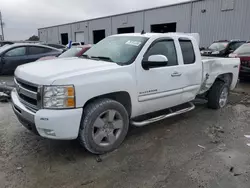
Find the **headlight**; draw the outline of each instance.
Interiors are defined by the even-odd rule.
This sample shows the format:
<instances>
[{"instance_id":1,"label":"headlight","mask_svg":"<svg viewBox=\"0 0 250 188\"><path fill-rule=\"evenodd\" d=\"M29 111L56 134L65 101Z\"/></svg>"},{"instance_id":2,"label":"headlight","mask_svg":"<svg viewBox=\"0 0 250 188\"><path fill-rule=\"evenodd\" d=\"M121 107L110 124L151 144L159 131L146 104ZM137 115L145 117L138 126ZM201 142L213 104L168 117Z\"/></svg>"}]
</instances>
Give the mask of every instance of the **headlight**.
<instances>
[{"instance_id":1,"label":"headlight","mask_svg":"<svg viewBox=\"0 0 250 188\"><path fill-rule=\"evenodd\" d=\"M43 107L46 108L56 109L67 108L75 108L75 91L74 86L70 85L68 86L44 86L43 95Z\"/></svg>"}]
</instances>

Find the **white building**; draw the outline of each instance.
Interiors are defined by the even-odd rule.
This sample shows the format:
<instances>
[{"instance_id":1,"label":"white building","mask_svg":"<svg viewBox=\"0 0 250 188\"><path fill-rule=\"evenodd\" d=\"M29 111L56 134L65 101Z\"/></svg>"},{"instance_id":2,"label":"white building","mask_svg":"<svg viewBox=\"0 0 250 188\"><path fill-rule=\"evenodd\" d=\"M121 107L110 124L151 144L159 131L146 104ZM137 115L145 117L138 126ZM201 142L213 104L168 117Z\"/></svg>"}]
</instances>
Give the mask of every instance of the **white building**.
<instances>
[{"instance_id":1,"label":"white building","mask_svg":"<svg viewBox=\"0 0 250 188\"><path fill-rule=\"evenodd\" d=\"M167 6L158 7L154 8L99 18L60 25L38 29L38 33L40 40L46 42L67 44L69 40L88 43L95 43L107 36L118 33L135 32L140 32L143 30L146 32L195 32L200 33L201 39L201 46L207 46L215 40L235 39L248 40L250 39L250 0L193 0L195 1Z\"/></svg>"}]
</instances>

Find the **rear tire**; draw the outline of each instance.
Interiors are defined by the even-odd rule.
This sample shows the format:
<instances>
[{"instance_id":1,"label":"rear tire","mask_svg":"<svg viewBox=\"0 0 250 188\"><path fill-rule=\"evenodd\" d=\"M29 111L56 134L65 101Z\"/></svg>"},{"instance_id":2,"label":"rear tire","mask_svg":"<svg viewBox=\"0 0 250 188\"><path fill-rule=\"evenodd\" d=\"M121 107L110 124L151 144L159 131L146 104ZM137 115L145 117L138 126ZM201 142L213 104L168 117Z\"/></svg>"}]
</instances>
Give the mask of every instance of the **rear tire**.
<instances>
[{"instance_id":1,"label":"rear tire","mask_svg":"<svg viewBox=\"0 0 250 188\"><path fill-rule=\"evenodd\" d=\"M208 107L212 109L219 109L225 107L228 101L229 92L229 88L227 84L226 84L222 81L216 81L213 85L208 94Z\"/></svg>"},{"instance_id":2,"label":"rear tire","mask_svg":"<svg viewBox=\"0 0 250 188\"><path fill-rule=\"evenodd\" d=\"M128 131L129 125L129 117L127 112L124 106L118 102L110 99L99 99L86 106L83 113L83 118L81 124L78 138L80 142L86 149L92 153L97 154L103 154L115 150L122 143L126 136Z\"/></svg>"}]
</instances>

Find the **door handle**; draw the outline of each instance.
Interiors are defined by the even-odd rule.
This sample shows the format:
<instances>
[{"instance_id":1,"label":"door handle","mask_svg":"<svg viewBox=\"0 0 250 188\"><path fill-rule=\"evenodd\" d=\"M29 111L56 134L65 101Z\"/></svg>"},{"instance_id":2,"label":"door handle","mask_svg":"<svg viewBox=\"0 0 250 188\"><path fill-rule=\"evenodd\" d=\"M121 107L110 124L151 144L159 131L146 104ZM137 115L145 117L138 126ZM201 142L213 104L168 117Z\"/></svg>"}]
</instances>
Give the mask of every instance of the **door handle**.
<instances>
[{"instance_id":1,"label":"door handle","mask_svg":"<svg viewBox=\"0 0 250 188\"><path fill-rule=\"evenodd\" d=\"M178 77L182 75L182 74L178 72L174 72L170 75L173 77Z\"/></svg>"}]
</instances>

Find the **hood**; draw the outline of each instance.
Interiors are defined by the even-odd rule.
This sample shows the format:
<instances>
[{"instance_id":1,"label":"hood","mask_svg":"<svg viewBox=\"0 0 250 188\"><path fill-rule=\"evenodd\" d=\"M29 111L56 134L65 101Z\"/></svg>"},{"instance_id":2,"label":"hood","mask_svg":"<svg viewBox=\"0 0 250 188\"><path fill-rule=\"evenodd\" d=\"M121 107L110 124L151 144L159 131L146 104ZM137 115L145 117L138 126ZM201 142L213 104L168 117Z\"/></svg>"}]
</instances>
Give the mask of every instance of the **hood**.
<instances>
[{"instance_id":1,"label":"hood","mask_svg":"<svg viewBox=\"0 0 250 188\"><path fill-rule=\"evenodd\" d=\"M23 65L18 67L15 72L15 76L26 81L28 81L32 83L43 85L49 85L53 83L57 78L62 77L64 78L72 76L79 74L83 74L101 71L117 67L121 67L120 66L114 63L104 61L100 61L87 59L78 58L72 57L74 58L61 58L50 60L35 62Z\"/></svg>"}]
</instances>

